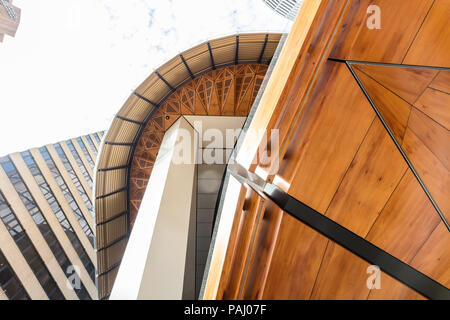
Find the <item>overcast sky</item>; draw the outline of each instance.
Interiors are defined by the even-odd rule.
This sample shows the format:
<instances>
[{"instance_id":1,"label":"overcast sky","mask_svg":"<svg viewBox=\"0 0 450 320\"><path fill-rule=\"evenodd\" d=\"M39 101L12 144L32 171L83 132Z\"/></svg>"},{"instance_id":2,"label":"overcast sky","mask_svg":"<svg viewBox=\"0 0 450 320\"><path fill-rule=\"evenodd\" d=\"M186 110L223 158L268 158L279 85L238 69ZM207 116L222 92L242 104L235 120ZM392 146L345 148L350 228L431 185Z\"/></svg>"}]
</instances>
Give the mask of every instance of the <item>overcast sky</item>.
<instances>
[{"instance_id":1,"label":"overcast sky","mask_svg":"<svg viewBox=\"0 0 450 320\"><path fill-rule=\"evenodd\" d=\"M0 48L0 156L89 133L107 129L113 117L133 90L156 68L180 52L206 40L238 32L265 31L288 31L291 23L270 10L261 0L63 0L14 0L14 4L22 9L21 23L15 38L6 36Z\"/></svg>"}]
</instances>

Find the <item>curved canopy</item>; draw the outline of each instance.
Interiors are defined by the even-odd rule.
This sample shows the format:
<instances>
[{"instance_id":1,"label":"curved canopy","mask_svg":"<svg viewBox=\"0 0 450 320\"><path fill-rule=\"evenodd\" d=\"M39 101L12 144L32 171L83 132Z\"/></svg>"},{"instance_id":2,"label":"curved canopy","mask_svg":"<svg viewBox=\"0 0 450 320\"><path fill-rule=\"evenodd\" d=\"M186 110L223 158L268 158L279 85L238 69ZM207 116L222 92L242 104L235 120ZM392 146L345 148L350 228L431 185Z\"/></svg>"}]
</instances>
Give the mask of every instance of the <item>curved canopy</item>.
<instances>
[{"instance_id":1,"label":"curved canopy","mask_svg":"<svg viewBox=\"0 0 450 320\"><path fill-rule=\"evenodd\" d=\"M227 68L233 72L253 72L255 77L263 77L268 67L261 68L256 66L269 64L281 38L282 34L270 34L259 33L233 35L205 42L178 55L152 73L133 93L127 100L114 119L102 144L97 164L96 176L94 189L95 207L98 281L99 298L104 298L108 296L112 288L126 245L130 231L130 174L137 146L148 123L160 110L165 108L164 103L182 87L195 81L199 82L199 77L216 70ZM257 67L241 68L242 65L252 65Z\"/></svg>"}]
</instances>

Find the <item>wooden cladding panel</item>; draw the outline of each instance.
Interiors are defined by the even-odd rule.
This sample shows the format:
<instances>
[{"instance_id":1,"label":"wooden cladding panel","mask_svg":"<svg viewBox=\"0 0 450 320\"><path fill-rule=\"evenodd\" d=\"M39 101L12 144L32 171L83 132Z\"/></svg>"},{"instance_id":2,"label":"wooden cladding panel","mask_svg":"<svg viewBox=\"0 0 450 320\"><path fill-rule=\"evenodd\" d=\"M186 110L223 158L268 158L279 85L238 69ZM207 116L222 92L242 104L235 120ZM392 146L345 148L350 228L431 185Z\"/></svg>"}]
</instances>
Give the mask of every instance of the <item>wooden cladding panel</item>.
<instances>
[{"instance_id":1,"label":"wooden cladding panel","mask_svg":"<svg viewBox=\"0 0 450 320\"><path fill-rule=\"evenodd\" d=\"M430 87L443 92L450 93L450 71L443 71L442 69L430 85Z\"/></svg>"},{"instance_id":2,"label":"wooden cladding panel","mask_svg":"<svg viewBox=\"0 0 450 320\"><path fill-rule=\"evenodd\" d=\"M450 243L450 234L444 223L439 223L439 224L425 244L411 262L411 266L417 269L423 273L439 282L448 288L450 287L450 257L449 253Z\"/></svg>"},{"instance_id":3,"label":"wooden cladding panel","mask_svg":"<svg viewBox=\"0 0 450 320\"><path fill-rule=\"evenodd\" d=\"M363 300L367 298L370 289L367 286L367 281L368 275L366 271L370 264L330 240L329 242L321 264L320 270L318 273L311 299L317 300L328 299L342 299Z\"/></svg>"},{"instance_id":4,"label":"wooden cladding panel","mask_svg":"<svg viewBox=\"0 0 450 320\"><path fill-rule=\"evenodd\" d=\"M397 67L377 65L373 65L355 64L355 69L365 73L368 76L376 81L385 88L387 88L410 104L414 104L417 99L423 92L436 76L439 71L431 69Z\"/></svg>"},{"instance_id":5,"label":"wooden cladding panel","mask_svg":"<svg viewBox=\"0 0 450 320\"><path fill-rule=\"evenodd\" d=\"M95 199L95 204L96 212L100 212L105 213L102 215L96 214L95 218L97 224L104 222L127 210L126 199L126 195L127 197L126 191L122 191L122 192L114 194L108 197L100 199ZM98 234L97 239L101 238Z\"/></svg>"},{"instance_id":6,"label":"wooden cladding panel","mask_svg":"<svg viewBox=\"0 0 450 320\"><path fill-rule=\"evenodd\" d=\"M320 36L303 35L302 43L312 48L307 52L298 47L296 63L282 77L282 88L268 85L260 107L268 116L256 115L251 128L261 126L266 130L279 129L281 138L280 167L277 173L259 164L269 175L276 173L275 183L294 197L360 235L381 248L446 286L450 282L449 234L432 204L399 151L375 114L363 93L344 64L328 61L322 69L315 59L327 51L317 43L330 43L326 32ZM367 287L367 268L369 264L273 206L267 198L259 227L251 229L255 237L253 250L247 250L248 272L231 268L228 276L242 282L232 286L243 288L241 297L252 299L368 299L423 299L422 296L386 274L382 273L381 289ZM443 103L448 92L447 72L415 68L393 68L377 66L360 65L354 68L391 130L443 211L448 212L448 168L448 103ZM354 0L331 55L336 58L391 63L412 63L416 51L424 50L422 35L433 30L437 36L443 19L448 13L442 0L415 0L411 1L389 0ZM447 55L446 29L434 48L429 44L428 61L413 64L434 65ZM381 7L382 30L371 30L366 27L367 8L371 3ZM316 17L327 17L328 26L334 26L336 15L331 14L324 0L315 10ZM238 251L243 238L245 243L250 235L235 235L233 246ZM311 29L318 33L317 20L309 22ZM244 167L254 154L242 156ZM313 75L315 71L319 76L316 84ZM437 7L442 9L439 15L435 13Z\"/></svg>"},{"instance_id":7,"label":"wooden cladding panel","mask_svg":"<svg viewBox=\"0 0 450 320\"><path fill-rule=\"evenodd\" d=\"M428 12L433 4L433 0L411 0L407 1L399 0L363 0L359 1L355 1L340 33L335 47L329 57L351 60L367 61L391 63L401 63L408 51ZM380 29L369 29L367 25L368 21L374 13L367 14L370 5L375 5L379 7L380 11L380 20L381 24Z\"/></svg>"},{"instance_id":8,"label":"wooden cladding panel","mask_svg":"<svg viewBox=\"0 0 450 320\"><path fill-rule=\"evenodd\" d=\"M448 195L448 190L450 190L450 173L439 160L425 145L417 136L413 131L408 128L406 132L405 138L402 146L406 154L414 166L418 174L421 178L441 210L448 222L450 220L450 199Z\"/></svg>"},{"instance_id":9,"label":"wooden cladding panel","mask_svg":"<svg viewBox=\"0 0 450 320\"><path fill-rule=\"evenodd\" d=\"M358 78L393 134L441 210L448 220L450 216L450 202L445 194L450 187L450 175L449 171L450 165L450 134L447 128L441 124L448 122L449 94L432 88L436 84L442 88L450 87L450 83L446 83L449 79L446 75L438 77L443 71L405 67L370 66L364 65L352 65Z\"/></svg>"},{"instance_id":10,"label":"wooden cladding panel","mask_svg":"<svg viewBox=\"0 0 450 320\"><path fill-rule=\"evenodd\" d=\"M246 275L247 265L249 262L249 257L253 247L253 237L259 224L261 218L261 214L264 210L264 202L253 190L249 189L246 196L241 214L236 232L237 239L236 240L237 246L235 246L231 259L229 278L222 298L234 300L240 297L242 288L242 284Z\"/></svg>"},{"instance_id":11,"label":"wooden cladding panel","mask_svg":"<svg viewBox=\"0 0 450 320\"><path fill-rule=\"evenodd\" d=\"M323 194L314 183L318 175L322 177L322 186L328 187L335 171L332 163L339 160L340 154L348 152L346 165L342 165L335 187L330 192L328 204L324 204L322 212L337 222L364 237L369 233L373 241L378 241L380 247L404 261L412 264L422 246L426 246L440 219L388 134L364 97L352 100L352 94L344 94L332 87L340 84L348 89L354 80L347 76L348 82L343 82L342 77L334 77L326 73L328 66L324 67L325 80L319 79L316 91L312 95L311 103L307 106L299 124L280 168L279 175L285 183L279 187L290 186L289 193L314 208L305 195L313 196L315 190L319 197ZM246 283L245 292L250 292L247 298L280 299L323 299L330 298L353 299L368 299L371 291L366 285L368 263L335 244L325 239L322 244L314 236L322 237L310 229L311 234L307 235L307 226L284 214L280 224L276 229L276 243L270 255L267 277L263 267L250 269L248 277L264 279L261 286L252 289L251 280ZM406 297L410 299L423 297L386 275L387 285L397 289L380 293L374 288L372 299L392 296L397 298ZM345 148L341 141L348 143L350 138L335 138L336 133L345 132L346 128L337 130L343 123L353 129L354 148ZM441 265L427 274L437 279L447 279ZM355 135L355 126L362 124L356 113L366 122L365 129ZM382 93L389 92L406 104L409 118L411 105L382 86ZM436 251L425 259L437 259L443 253ZM309 169L299 174L300 167L310 165ZM309 251L310 246L316 246L314 252L320 254L316 256ZM319 97L320 90L328 92L326 97ZM324 165L323 172L312 169ZM352 113L344 113L353 106ZM352 122L347 122L351 116L355 117ZM361 112L362 106L366 108L366 113ZM251 274L258 269L261 274ZM356 86L354 91L361 93Z\"/></svg>"},{"instance_id":12,"label":"wooden cladding panel","mask_svg":"<svg viewBox=\"0 0 450 320\"><path fill-rule=\"evenodd\" d=\"M371 273L368 269L370 264L305 225L280 209L268 199L264 199L265 204L261 209L259 226L255 227L257 205L263 199L253 191L248 191L247 203L240 212L236 211L236 217L230 238L234 239L229 244L221 281L221 293L217 299L425 299L421 295L381 271L381 288L372 287L368 280ZM400 258L447 287L450 280L448 269L449 261L446 249L449 244L450 238L444 226L432 211L432 207L415 180L414 176L408 171L384 212L386 218L380 217L377 221L384 220L384 223L376 223L368 240ZM410 199L404 209L401 204L412 191L411 197L417 196L419 200ZM390 237L384 242L382 232L388 232ZM248 206L249 212L246 218L244 209ZM248 245L250 238L254 238L253 245ZM428 218L424 219L420 215L428 213ZM391 238L394 232L398 232L397 237ZM401 217L394 217L397 212L401 213ZM391 224L397 226L393 230ZM379 234L375 240L374 234Z\"/></svg>"},{"instance_id":13,"label":"wooden cladding panel","mask_svg":"<svg viewBox=\"0 0 450 320\"><path fill-rule=\"evenodd\" d=\"M439 160L449 171L450 168L450 132L446 129L421 112L415 109L413 109L410 116L408 126L424 144Z\"/></svg>"},{"instance_id":14,"label":"wooden cladding panel","mask_svg":"<svg viewBox=\"0 0 450 320\"><path fill-rule=\"evenodd\" d=\"M216 297L216 299L223 299L224 293L229 282L229 279L235 248L236 250L238 233L245 201L248 190L242 185L241 188L236 206L236 209L234 213L234 217L231 229L224 261L223 260L223 265Z\"/></svg>"},{"instance_id":15,"label":"wooden cladding panel","mask_svg":"<svg viewBox=\"0 0 450 320\"><path fill-rule=\"evenodd\" d=\"M119 268L115 268L109 272L98 277L98 295L100 299L106 297L111 293L115 279L116 279Z\"/></svg>"},{"instance_id":16,"label":"wooden cladding panel","mask_svg":"<svg viewBox=\"0 0 450 320\"><path fill-rule=\"evenodd\" d=\"M379 119L375 119L368 133L355 156L346 173L326 213L328 217L360 236L365 237L407 169L407 165Z\"/></svg>"},{"instance_id":17,"label":"wooden cladding panel","mask_svg":"<svg viewBox=\"0 0 450 320\"><path fill-rule=\"evenodd\" d=\"M102 172L97 172L96 194L103 195L116 191L125 187L127 182L126 179L126 173L127 169L117 169L119 170L114 170Z\"/></svg>"},{"instance_id":18,"label":"wooden cladding panel","mask_svg":"<svg viewBox=\"0 0 450 320\"><path fill-rule=\"evenodd\" d=\"M115 243L106 249L101 251L97 252L98 266L99 274L106 273L116 266L120 262L122 258L122 254L125 249L129 239L124 239Z\"/></svg>"},{"instance_id":19,"label":"wooden cladding panel","mask_svg":"<svg viewBox=\"0 0 450 320\"><path fill-rule=\"evenodd\" d=\"M409 264L418 251L428 239L441 220L425 193L417 181L411 170L408 170L381 212L378 219L376 220L366 238L370 242L394 256Z\"/></svg>"},{"instance_id":20,"label":"wooden cladding panel","mask_svg":"<svg viewBox=\"0 0 450 320\"><path fill-rule=\"evenodd\" d=\"M273 254L262 297L264 299L309 299L313 288L317 273L320 267L321 261L328 242L327 238L321 235L284 212L278 234L277 239Z\"/></svg>"},{"instance_id":21,"label":"wooden cladding panel","mask_svg":"<svg viewBox=\"0 0 450 320\"><path fill-rule=\"evenodd\" d=\"M248 269L248 276L246 277L241 298L248 300L262 299L264 289L272 259L278 233L284 212L271 201L266 201L266 207L263 213L255 243Z\"/></svg>"},{"instance_id":22,"label":"wooden cladding panel","mask_svg":"<svg viewBox=\"0 0 450 320\"><path fill-rule=\"evenodd\" d=\"M301 25L303 19L311 24L305 30L301 29L298 42L291 46L296 40L293 39L297 30L291 31L279 59L293 59L295 57L287 57L287 50L293 50L288 54L297 56L289 63L295 62L291 69L280 72L288 65L283 65L279 68L275 68L271 77L273 82L269 82L266 89L267 94L262 96L260 107L253 120L250 129L255 129L254 127L266 122L265 130L270 138L272 131L277 131L280 144L279 159L283 158L288 144L292 137L290 129L297 124L302 117L305 105L310 98L310 94L316 85L318 75L325 66L324 57L326 57L335 40L334 34L340 27L344 17L347 13L349 1L320 1L320 5L313 9L316 13L308 12L307 4L315 3L314 1L304 2L302 6L293 29L307 27ZM250 167L251 171L256 170L256 165L250 165L250 160L257 160L258 166L270 176L277 172L277 160L264 165L259 161L257 151L246 152L259 146L261 150L269 149L264 140L250 141L255 139L249 139L244 141L242 151L238 156L238 161L246 167ZM284 80L285 86L280 88ZM275 90L274 97L271 90ZM254 147L248 147L251 143ZM271 119L266 117L272 115ZM313 22L310 17L314 17Z\"/></svg>"},{"instance_id":23,"label":"wooden cladding panel","mask_svg":"<svg viewBox=\"0 0 450 320\"><path fill-rule=\"evenodd\" d=\"M278 175L290 185L289 194L316 210L322 213L326 211L340 183L362 141L375 117L375 114L366 98L354 80L350 72L344 64L335 62L327 62L308 104L305 108L305 112L300 122L294 129L293 137L285 155L285 159L281 162ZM283 189L283 184L278 186Z\"/></svg>"},{"instance_id":24,"label":"wooden cladding panel","mask_svg":"<svg viewBox=\"0 0 450 320\"><path fill-rule=\"evenodd\" d=\"M450 19L450 1L446 0L435 0L432 7L427 16L414 41L404 61L405 64L450 67L450 28L447 26ZM415 3L411 4L411 8L417 4ZM406 3L410 3L412 1L407 1Z\"/></svg>"},{"instance_id":25,"label":"wooden cladding panel","mask_svg":"<svg viewBox=\"0 0 450 320\"><path fill-rule=\"evenodd\" d=\"M136 121L143 122L149 113L153 110L154 106L144 100L133 94L134 95L130 95L122 108L117 115Z\"/></svg>"},{"instance_id":26,"label":"wooden cladding panel","mask_svg":"<svg viewBox=\"0 0 450 320\"><path fill-rule=\"evenodd\" d=\"M260 64L247 64L243 65L231 66L210 71L187 83L178 89L164 101L146 125L138 141L131 164L129 193L130 197L130 227L132 228L138 213L141 201L147 186L165 131L182 115L236 116L247 116L252 106L267 71L267 66Z\"/></svg>"},{"instance_id":27,"label":"wooden cladding panel","mask_svg":"<svg viewBox=\"0 0 450 320\"><path fill-rule=\"evenodd\" d=\"M423 112L448 130L450 130L450 94L437 90L433 89L429 86L417 101L414 105L417 109ZM450 85L450 77L447 84Z\"/></svg>"},{"instance_id":28,"label":"wooden cladding panel","mask_svg":"<svg viewBox=\"0 0 450 320\"><path fill-rule=\"evenodd\" d=\"M377 107L383 118L391 130L397 140L401 143L403 139L408 121L411 108L409 104L398 96L384 87L380 84L359 70L359 67L355 67L355 72L365 88L374 103Z\"/></svg>"}]
</instances>

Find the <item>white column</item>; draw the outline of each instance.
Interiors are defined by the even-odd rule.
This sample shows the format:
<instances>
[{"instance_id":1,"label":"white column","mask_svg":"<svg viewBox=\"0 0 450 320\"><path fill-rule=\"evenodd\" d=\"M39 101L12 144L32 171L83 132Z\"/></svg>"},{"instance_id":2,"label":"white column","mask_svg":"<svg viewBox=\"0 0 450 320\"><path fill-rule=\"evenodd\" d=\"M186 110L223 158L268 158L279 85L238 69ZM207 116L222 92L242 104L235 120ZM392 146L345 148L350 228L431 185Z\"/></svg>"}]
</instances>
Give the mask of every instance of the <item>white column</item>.
<instances>
[{"instance_id":1,"label":"white column","mask_svg":"<svg viewBox=\"0 0 450 320\"><path fill-rule=\"evenodd\" d=\"M195 261L193 253L195 249L195 216L195 177L196 169L195 160L198 137L193 128L182 116L165 134L159 153L157 158L131 235L111 294L110 299L194 299ZM181 154L184 161L180 161Z\"/></svg>"}]
</instances>

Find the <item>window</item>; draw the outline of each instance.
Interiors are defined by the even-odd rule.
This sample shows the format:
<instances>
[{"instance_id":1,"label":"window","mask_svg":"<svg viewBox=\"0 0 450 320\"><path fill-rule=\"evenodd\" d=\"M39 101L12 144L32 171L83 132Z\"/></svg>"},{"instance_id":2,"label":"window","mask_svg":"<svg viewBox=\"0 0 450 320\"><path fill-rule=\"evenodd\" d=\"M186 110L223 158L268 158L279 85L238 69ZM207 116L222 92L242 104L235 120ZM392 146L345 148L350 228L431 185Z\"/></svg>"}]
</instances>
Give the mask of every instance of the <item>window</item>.
<instances>
[{"instance_id":1,"label":"window","mask_svg":"<svg viewBox=\"0 0 450 320\"><path fill-rule=\"evenodd\" d=\"M66 216L53 194L49 186L45 180L39 168L35 162L34 159L29 151L21 153L22 157L24 160L40 188L43 194L53 211L55 215L66 234L79 257L89 274L92 280L95 282L95 270L94 266L88 256L75 233Z\"/></svg>"},{"instance_id":2,"label":"window","mask_svg":"<svg viewBox=\"0 0 450 320\"><path fill-rule=\"evenodd\" d=\"M11 300L28 300L30 299L26 291L21 282L16 275L6 259L0 250L0 289L1 287L0 295L4 294Z\"/></svg>"},{"instance_id":3,"label":"window","mask_svg":"<svg viewBox=\"0 0 450 320\"><path fill-rule=\"evenodd\" d=\"M93 186L92 180L88 172L81 159L72 142L70 140L66 142L77 164L85 179L88 183L89 186L92 190L92 184ZM59 143L58 145L58 149L55 144L55 148L57 148L58 154L63 151Z\"/></svg>"},{"instance_id":4,"label":"window","mask_svg":"<svg viewBox=\"0 0 450 320\"><path fill-rule=\"evenodd\" d=\"M10 170L6 172L10 180L23 203L27 208L31 216L51 250L64 273L68 270L71 265L71 263L62 248L60 244L42 213L17 170L9 157L5 157L0 160L1 164L7 163ZM82 289L75 290L76 294L84 290L82 285Z\"/></svg>"},{"instance_id":5,"label":"window","mask_svg":"<svg viewBox=\"0 0 450 320\"><path fill-rule=\"evenodd\" d=\"M85 137L87 140L90 146L90 147L94 153L95 154L97 154L97 150L90 136L88 135L85 136Z\"/></svg>"},{"instance_id":6,"label":"window","mask_svg":"<svg viewBox=\"0 0 450 320\"><path fill-rule=\"evenodd\" d=\"M76 139L83 152L91 167L92 168L94 168L95 164L88 151L84 143L80 137Z\"/></svg>"},{"instance_id":7,"label":"window","mask_svg":"<svg viewBox=\"0 0 450 320\"><path fill-rule=\"evenodd\" d=\"M71 165L70 164L66 155L59 144L55 144L55 148L62 161L74 184L79 192L79 193L86 205L88 209L91 213L93 216L93 209L92 204L87 195L86 191L82 186Z\"/></svg>"},{"instance_id":8,"label":"window","mask_svg":"<svg viewBox=\"0 0 450 320\"><path fill-rule=\"evenodd\" d=\"M49 273L47 268L34 247L31 241L23 229L2 193L0 191L0 217L21 252L49 298L52 295L54 299L63 300L64 298L56 283Z\"/></svg>"},{"instance_id":9,"label":"window","mask_svg":"<svg viewBox=\"0 0 450 320\"><path fill-rule=\"evenodd\" d=\"M99 144L101 143L101 139L97 133L94 133L93 135L96 140Z\"/></svg>"}]
</instances>

